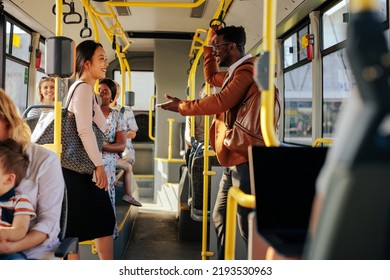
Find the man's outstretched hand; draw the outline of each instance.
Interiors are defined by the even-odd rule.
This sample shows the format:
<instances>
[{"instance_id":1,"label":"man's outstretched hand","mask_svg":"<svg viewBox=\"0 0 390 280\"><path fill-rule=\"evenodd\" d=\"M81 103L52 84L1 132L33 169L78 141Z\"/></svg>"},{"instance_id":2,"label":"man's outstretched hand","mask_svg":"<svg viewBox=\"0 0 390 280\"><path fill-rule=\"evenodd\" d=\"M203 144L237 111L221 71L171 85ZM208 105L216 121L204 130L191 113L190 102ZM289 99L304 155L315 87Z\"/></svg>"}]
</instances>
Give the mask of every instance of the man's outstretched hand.
<instances>
[{"instance_id":1,"label":"man's outstretched hand","mask_svg":"<svg viewBox=\"0 0 390 280\"><path fill-rule=\"evenodd\" d=\"M162 108L162 109L171 111L175 112L179 112L178 107L181 100L175 97L170 96L167 94L165 94L165 98L169 100L163 103L159 104L158 104L155 106Z\"/></svg>"}]
</instances>

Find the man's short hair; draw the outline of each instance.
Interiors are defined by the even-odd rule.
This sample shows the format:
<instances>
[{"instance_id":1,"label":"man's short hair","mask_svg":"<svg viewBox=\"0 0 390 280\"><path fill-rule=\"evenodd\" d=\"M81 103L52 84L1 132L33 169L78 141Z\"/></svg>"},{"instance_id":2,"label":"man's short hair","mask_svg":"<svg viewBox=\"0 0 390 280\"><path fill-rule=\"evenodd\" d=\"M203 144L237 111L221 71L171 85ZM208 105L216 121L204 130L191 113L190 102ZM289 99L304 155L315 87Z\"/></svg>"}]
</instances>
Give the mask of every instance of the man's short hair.
<instances>
[{"instance_id":1,"label":"man's short hair","mask_svg":"<svg viewBox=\"0 0 390 280\"><path fill-rule=\"evenodd\" d=\"M235 43L240 52L244 53L245 51L246 37L246 33L244 27L240 26L227 26L223 28L216 31L216 35L219 36L223 35L224 41L229 42Z\"/></svg>"}]
</instances>

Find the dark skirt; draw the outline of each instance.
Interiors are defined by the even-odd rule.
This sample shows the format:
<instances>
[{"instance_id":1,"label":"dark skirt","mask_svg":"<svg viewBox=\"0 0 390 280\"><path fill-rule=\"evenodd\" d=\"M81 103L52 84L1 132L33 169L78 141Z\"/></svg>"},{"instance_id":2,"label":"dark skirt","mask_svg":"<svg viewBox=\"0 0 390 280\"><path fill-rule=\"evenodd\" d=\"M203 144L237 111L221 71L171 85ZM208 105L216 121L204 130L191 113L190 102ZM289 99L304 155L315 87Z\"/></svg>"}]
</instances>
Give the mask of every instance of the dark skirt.
<instances>
[{"instance_id":1,"label":"dark skirt","mask_svg":"<svg viewBox=\"0 0 390 280\"><path fill-rule=\"evenodd\" d=\"M115 224L115 215L111 203L108 192L103 189L98 188L92 180L92 175L83 174L64 168L62 168L68 195L68 217L66 231L66 237L78 237L80 242L97 238L113 235Z\"/></svg>"}]
</instances>

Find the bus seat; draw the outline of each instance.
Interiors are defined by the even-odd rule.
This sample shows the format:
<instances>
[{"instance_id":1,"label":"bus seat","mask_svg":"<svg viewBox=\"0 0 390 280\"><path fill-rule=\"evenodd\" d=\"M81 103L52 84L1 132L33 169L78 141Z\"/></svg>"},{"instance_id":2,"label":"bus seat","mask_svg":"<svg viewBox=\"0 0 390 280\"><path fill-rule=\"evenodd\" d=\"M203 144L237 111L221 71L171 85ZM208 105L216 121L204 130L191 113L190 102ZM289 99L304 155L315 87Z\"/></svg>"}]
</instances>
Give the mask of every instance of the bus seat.
<instances>
[{"instance_id":1,"label":"bus seat","mask_svg":"<svg viewBox=\"0 0 390 280\"><path fill-rule=\"evenodd\" d=\"M30 128L31 132L33 132L37 124L40 117L40 116L27 117L28 113L33 109L42 109L46 108L47 109L54 109L54 106L52 105L31 105L23 112L22 117L26 122Z\"/></svg>"},{"instance_id":2,"label":"bus seat","mask_svg":"<svg viewBox=\"0 0 390 280\"><path fill-rule=\"evenodd\" d=\"M316 179L324 163L328 148L298 147L272 147L252 146L249 151L250 178L251 182L251 192L256 196L256 219L257 229L263 239L275 249L281 255L294 258L302 256L308 229L312 204L315 192L315 187Z\"/></svg>"},{"instance_id":3,"label":"bus seat","mask_svg":"<svg viewBox=\"0 0 390 280\"><path fill-rule=\"evenodd\" d=\"M76 237L65 237L66 228L67 222L68 205L67 192L66 187L65 187L60 220L60 232L58 237L59 237L60 242L61 242L59 246L56 250L54 255L58 258L65 259L67 258L69 254L73 254L71 255L76 256L78 255L79 245L78 238Z\"/></svg>"},{"instance_id":4,"label":"bus seat","mask_svg":"<svg viewBox=\"0 0 390 280\"><path fill-rule=\"evenodd\" d=\"M27 124L30 128L31 132L33 132L38 122L39 118L39 116L34 116L36 117L32 117L24 119Z\"/></svg>"}]
</instances>

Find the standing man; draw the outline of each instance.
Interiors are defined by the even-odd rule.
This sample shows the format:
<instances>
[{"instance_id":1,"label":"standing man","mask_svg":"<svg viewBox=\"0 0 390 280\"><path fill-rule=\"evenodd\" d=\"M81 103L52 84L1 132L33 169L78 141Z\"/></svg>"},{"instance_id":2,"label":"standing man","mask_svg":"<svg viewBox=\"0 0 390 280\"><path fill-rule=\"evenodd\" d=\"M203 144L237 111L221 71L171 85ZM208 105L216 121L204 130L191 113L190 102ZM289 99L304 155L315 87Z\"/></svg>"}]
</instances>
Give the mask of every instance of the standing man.
<instances>
[{"instance_id":1,"label":"standing man","mask_svg":"<svg viewBox=\"0 0 390 280\"><path fill-rule=\"evenodd\" d=\"M250 187L248 155L243 155L227 148L224 144L224 140L228 125L234 122L232 115L250 91L259 91L253 78L255 69L254 64L256 59L249 54L245 55L246 34L243 27L229 26L211 32L208 46L204 46L204 72L205 80L211 85L222 88L220 92L201 99L190 101L185 101L166 95L168 102L156 105L163 109L178 112L182 115L215 115L210 131L210 141L219 162L225 169L221 180L213 214L213 219L217 235L218 259L224 259L226 207L228 190L232 185L237 186L245 193L250 194ZM248 217L249 209L238 206L238 223L241 235L246 243L248 238ZM275 108L275 124L278 120L280 108ZM218 72L218 67L228 67L228 71ZM275 102L275 106L279 106L279 102ZM275 98L279 97L275 93Z\"/></svg>"}]
</instances>

